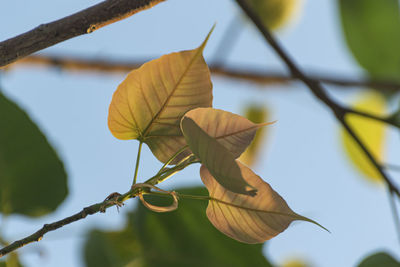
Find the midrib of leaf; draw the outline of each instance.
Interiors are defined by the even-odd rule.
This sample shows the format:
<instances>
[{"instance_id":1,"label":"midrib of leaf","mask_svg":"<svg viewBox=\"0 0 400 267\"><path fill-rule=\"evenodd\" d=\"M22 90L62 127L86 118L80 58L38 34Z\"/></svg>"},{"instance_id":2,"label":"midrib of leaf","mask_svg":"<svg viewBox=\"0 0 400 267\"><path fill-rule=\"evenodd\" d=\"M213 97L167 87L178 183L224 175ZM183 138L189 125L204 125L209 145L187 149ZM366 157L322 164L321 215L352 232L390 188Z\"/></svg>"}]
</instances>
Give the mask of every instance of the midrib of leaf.
<instances>
[{"instance_id":1,"label":"midrib of leaf","mask_svg":"<svg viewBox=\"0 0 400 267\"><path fill-rule=\"evenodd\" d=\"M236 135L241 133L244 132L252 130L255 128L261 127L258 125L256 125L254 126L233 132L226 134L214 137L217 139L220 139Z\"/></svg>"},{"instance_id":2,"label":"midrib of leaf","mask_svg":"<svg viewBox=\"0 0 400 267\"><path fill-rule=\"evenodd\" d=\"M210 197L210 201L215 201L222 204L233 207L250 211L262 213L272 214L284 216L293 218L299 220L303 220L304 217L297 214L291 214L280 212L275 211L261 210L247 207L238 205L221 200L216 198Z\"/></svg>"},{"instance_id":3,"label":"midrib of leaf","mask_svg":"<svg viewBox=\"0 0 400 267\"><path fill-rule=\"evenodd\" d=\"M221 200L216 198L210 197L209 198L210 201L214 201L225 205L234 207L239 209L243 209L249 211L260 213L272 214L284 216L288 217L293 218L296 220L301 220L309 222L314 224L320 227L328 232L330 232L329 230L317 222L313 220L295 213L291 214L280 212L275 211L261 210L247 207L238 205Z\"/></svg>"},{"instance_id":4,"label":"midrib of leaf","mask_svg":"<svg viewBox=\"0 0 400 267\"><path fill-rule=\"evenodd\" d=\"M186 69L179 79L172 91L170 95L168 96L166 100L157 113L152 119L144 131L142 136L145 137L146 137L147 134L151 129L154 124L154 121L158 119L158 118L162 113L169 102L171 98L179 86L187 72L191 67L194 61L198 56L200 52L201 54L203 49L197 49L196 53L195 54L189 63L188 67Z\"/></svg>"}]
</instances>

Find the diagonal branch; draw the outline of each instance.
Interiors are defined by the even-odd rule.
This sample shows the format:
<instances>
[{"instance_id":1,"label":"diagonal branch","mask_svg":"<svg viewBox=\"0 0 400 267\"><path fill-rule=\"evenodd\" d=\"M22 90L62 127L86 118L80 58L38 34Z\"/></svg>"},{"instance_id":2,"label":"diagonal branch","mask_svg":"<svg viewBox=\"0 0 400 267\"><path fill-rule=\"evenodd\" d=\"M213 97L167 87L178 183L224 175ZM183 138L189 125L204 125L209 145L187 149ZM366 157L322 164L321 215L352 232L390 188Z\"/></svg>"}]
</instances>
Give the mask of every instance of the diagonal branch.
<instances>
[{"instance_id":1,"label":"diagonal branch","mask_svg":"<svg viewBox=\"0 0 400 267\"><path fill-rule=\"evenodd\" d=\"M400 190L395 185L382 167L372 155L365 145L355 133L345 120L345 116L349 111L333 100L326 92L320 83L307 77L303 72L284 50L275 39L267 28L262 22L255 12L251 9L246 0L235 0L258 29L265 39L286 65L292 75L305 83L316 97L331 109L335 116L345 129L359 146L369 160L379 172L386 183L390 191L400 197Z\"/></svg>"},{"instance_id":2,"label":"diagonal branch","mask_svg":"<svg viewBox=\"0 0 400 267\"><path fill-rule=\"evenodd\" d=\"M85 218L89 215L95 214L99 212L105 212L106 209L112 206L117 205L117 206L122 205L123 201L129 198L135 197L130 191L117 199L113 198L112 200L108 198L102 202L83 208L81 211L73 215L52 223L46 224L40 229L34 233L26 237L12 243L0 249L0 258L9 253L28 244L40 241L47 232L53 231L62 227L69 224Z\"/></svg>"},{"instance_id":3,"label":"diagonal branch","mask_svg":"<svg viewBox=\"0 0 400 267\"><path fill-rule=\"evenodd\" d=\"M93 215L100 212L104 213L106 209L113 206L120 207L129 199L134 198L142 193L149 191L149 187L151 188L167 179L179 171L194 163L198 163L195 158L188 158L188 159L173 167L164 169L163 171L148 179L145 183L133 185L130 190L122 195L116 192L111 194L103 201L84 208L79 212L73 215L52 223L46 224L40 229L34 233L26 237L16 241L0 249L0 258L28 244L40 241L46 233L53 231L69 224L85 218L89 215Z\"/></svg>"},{"instance_id":4,"label":"diagonal branch","mask_svg":"<svg viewBox=\"0 0 400 267\"><path fill-rule=\"evenodd\" d=\"M85 34L91 33L100 28L107 25L126 18L138 12L156 5L165 0L107 0L98 4L76 13L58 20L46 24L42 24L30 31L4 41L0 43L0 67L4 66L33 53L74 37Z\"/></svg>"}]
</instances>

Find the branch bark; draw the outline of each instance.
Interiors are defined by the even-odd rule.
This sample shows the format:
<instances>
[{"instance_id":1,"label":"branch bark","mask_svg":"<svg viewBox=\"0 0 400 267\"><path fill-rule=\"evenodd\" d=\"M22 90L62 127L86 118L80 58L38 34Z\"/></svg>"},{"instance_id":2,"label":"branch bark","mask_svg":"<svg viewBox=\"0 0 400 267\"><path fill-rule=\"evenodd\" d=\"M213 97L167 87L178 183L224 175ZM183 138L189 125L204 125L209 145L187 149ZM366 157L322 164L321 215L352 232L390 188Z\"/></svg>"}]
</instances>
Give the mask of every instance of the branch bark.
<instances>
[{"instance_id":1,"label":"branch bark","mask_svg":"<svg viewBox=\"0 0 400 267\"><path fill-rule=\"evenodd\" d=\"M40 55L32 55L7 66L2 69L8 70L22 65L45 66L57 68L69 71L76 71L82 74L82 71L93 72L118 73L126 73L139 67L147 61L143 60L134 60L124 61L101 59L93 59L74 56ZM298 78L292 75L286 75L278 72L268 71L270 72L262 71L256 67L229 67L218 64L211 63L209 66L210 70L214 75L246 81L263 85L268 84L283 84L293 82L297 82ZM400 83L392 81L385 81L362 79L356 79L337 76L309 73L308 77L314 81L342 87L356 87L373 88L384 91L391 92L400 91Z\"/></svg>"},{"instance_id":2,"label":"branch bark","mask_svg":"<svg viewBox=\"0 0 400 267\"><path fill-rule=\"evenodd\" d=\"M91 33L100 28L128 17L138 12L149 8L165 0L107 0L98 4L69 16L49 23L40 25L30 31L4 41L0 43L0 67L4 66L33 53L74 37L85 34Z\"/></svg>"}]
</instances>

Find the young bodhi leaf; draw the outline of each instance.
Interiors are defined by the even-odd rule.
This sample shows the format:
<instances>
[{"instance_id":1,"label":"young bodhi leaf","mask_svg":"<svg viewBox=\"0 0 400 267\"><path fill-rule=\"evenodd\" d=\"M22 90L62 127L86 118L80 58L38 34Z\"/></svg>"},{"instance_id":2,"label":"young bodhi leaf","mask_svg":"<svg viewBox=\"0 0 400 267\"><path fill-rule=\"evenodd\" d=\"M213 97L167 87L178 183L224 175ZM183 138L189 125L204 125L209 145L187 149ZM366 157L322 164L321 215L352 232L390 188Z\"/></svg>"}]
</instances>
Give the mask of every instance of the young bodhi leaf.
<instances>
[{"instance_id":1,"label":"young bodhi leaf","mask_svg":"<svg viewBox=\"0 0 400 267\"><path fill-rule=\"evenodd\" d=\"M109 109L108 126L114 136L121 140L137 139L146 143L157 158L164 163L181 148L186 145L179 126L181 118L187 111L199 107L210 107L212 103L212 86L209 69L202 55L203 50L210 35L212 29L203 43L197 49L168 54L144 64L140 68L129 73L127 77L118 87L113 96ZM181 157L185 156L184 152Z\"/></svg>"},{"instance_id":2,"label":"young bodhi leaf","mask_svg":"<svg viewBox=\"0 0 400 267\"><path fill-rule=\"evenodd\" d=\"M241 116L226 111L210 108L197 108L185 114L185 116L191 119L204 131L210 136L218 140L218 142L231 152L234 157L238 158L249 145L253 139L258 129L263 126L267 125L272 123L266 123L256 124Z\"/></svg>"},{"instance_id":3,"label":"young bodhi leaf","mask_svg":"<svg viewBox=\"0 0 400 267\"><path fill-rule=\"evenodd\" d=\"M210 136L190 118L185 116L181 122L181 126L184 136L189 147L192 151L210 171L212 174L222 186L235 193L250 195L254 196L256 194L256 190L244 180L239 167L235 160L235 156L214 138Z\"/></svg>"},{"instance_id":4,"label":"young bodhi leaf","mask_svg":"<svg viewBox=\"0 0 400 267\"><path fill-rule=\"evenodd\" d=\"M202 180L209 192L211 200L209 202L207 209L207 216L213 225L219 230L228 236L241 242L248 243L261 243L272 238L285 230L293 220L301 220L312 221L297 214L290 209L285 200L249 168L239 162L237 162L244 179L258 189L257 195L253 197L231 192L220 185L207 168L203 165L200 170L200 175Z\"/></svg>"}]
</instances>

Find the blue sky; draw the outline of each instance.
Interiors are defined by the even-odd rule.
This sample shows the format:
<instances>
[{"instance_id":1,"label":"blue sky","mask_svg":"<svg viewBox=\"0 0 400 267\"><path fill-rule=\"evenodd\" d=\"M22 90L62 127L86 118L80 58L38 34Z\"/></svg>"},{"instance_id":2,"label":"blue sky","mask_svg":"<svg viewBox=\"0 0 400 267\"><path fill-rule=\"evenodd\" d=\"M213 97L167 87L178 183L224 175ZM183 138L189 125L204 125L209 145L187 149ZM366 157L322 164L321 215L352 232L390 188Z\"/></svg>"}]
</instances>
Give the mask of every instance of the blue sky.
<instances>
[{"instance_id":1,"label":"blue sky","mask_svg":"<svg viewBox=\"0 0 400 267\"><path fill-rule=\"evenodd\" d=\"M385 189L369 184L346 159L339 136L340 128L327 108L317 101L301 82L292 85L263 87L246 82L213 77L214 91L214 107L240 114L247 103L265 104L270 111L270 118L279 122L268 128L269 134L260 159L253 169L284 197L293 210L318 221L332 231L331 235L309 223L294 223L290 228L270 242L264 251L273 262L278 264L296 256L320 267L353 266L367 254L377 250L385 250L395 253L399 249ZM85 206L103 200L111 191L125 192L130 185L138 143L134 141L121 141L114 138L107 128L107 112L112 94L125 75L115 74L83 74L25 67L13 69L1 76L1 84L6 94L27 111L48 137L65 163L69 176L70 195L54 214L35 220L17 216L1 220L1 230L11 240L30 234L43 224L68 216ZM197 47L216 21L217 26L205 51L206 60L210 62L228 24L234 18L243 21L243 29L226 63L239 67L256 66L270 70L285 70L280 61L266 45L254 27L241 16L233 1L223 0L219 1L169 0L149 10L85 36L78 37L47 49L42 53L62 53L118 59L155 58L162 54ZM297 25L279 32L278 37L287 50L304 69L333 75L338 74L356 77L362 73L346 48L338 19L336 2L328 0L307 0ZM23 262L30 266L82 266L81 248L86 230L96 227L115 230L124 225L124 213L136 203L132 202L118 214L114 208L104 214L93 216L48 235L38 244L30 245L21 250ZM0 18L0 40L5 39L28 30L42 23L63 17L96 3L98 1L17 1L2 2L3 14ZM190 168L163 185L164 189L178 186L200 184L197 166ZM145 147L139 177L149 178L160 165ZM345 90L329 87L330 91L339 101L348 102L358 94L357 89ZM399 138L388 137L388 163L400 157L393 147L399 147ZM393 173L395 179L399 174Z\"/></svg>"}]
</instances>

